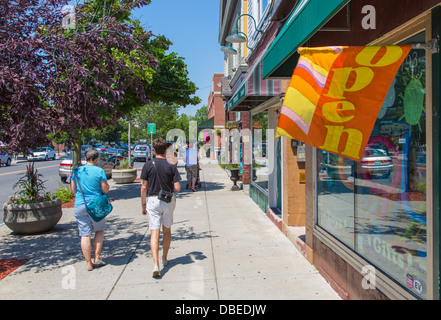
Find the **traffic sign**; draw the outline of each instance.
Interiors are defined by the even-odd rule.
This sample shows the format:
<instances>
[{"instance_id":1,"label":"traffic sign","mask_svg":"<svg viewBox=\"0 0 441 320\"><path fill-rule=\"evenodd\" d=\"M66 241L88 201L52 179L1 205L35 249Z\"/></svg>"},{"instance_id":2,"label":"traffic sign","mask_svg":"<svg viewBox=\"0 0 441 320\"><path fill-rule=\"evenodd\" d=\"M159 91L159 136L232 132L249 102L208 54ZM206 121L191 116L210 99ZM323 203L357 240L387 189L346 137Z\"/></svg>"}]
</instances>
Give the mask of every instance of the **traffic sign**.
<instances>
[{"instance_id":1,"label":"traffic sign","mask_svg":"<svg viewBox=\"0 0 441 320\"><path fill-rule=\"evenodd\" d=\"M156 124L154 123L148 123L148 134L155 134L156 132Z\"/></svg>"}]
</instances>

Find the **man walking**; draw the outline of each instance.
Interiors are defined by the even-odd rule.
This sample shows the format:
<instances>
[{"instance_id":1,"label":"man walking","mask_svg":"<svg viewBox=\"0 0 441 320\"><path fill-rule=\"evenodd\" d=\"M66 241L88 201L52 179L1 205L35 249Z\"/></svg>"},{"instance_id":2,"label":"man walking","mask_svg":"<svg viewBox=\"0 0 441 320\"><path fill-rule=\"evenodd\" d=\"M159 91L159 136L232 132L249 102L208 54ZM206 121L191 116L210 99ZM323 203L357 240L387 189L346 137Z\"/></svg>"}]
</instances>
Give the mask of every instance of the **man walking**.
<instances>
[{"instance_id":1,"label":"man walking","mask_svg":"<svg viewBox=\"0 0 441 320\"><path fill-rule=\"evenodd\" d=\"M199 172L199 158L198 151L195 147L194 145L188 145L186 152L185 161L186 165L187 177L188 185L189 189L195 192L196 190L195 188L198 177Z\"/></svg>"},{"instance_id":2,"label":"man walking","mask_svg":"<svg viewBox=\"0 0 441 320\"><path fill-rule=\"evenodd\" d=\"M180 183L181 177L175 165L169 163L166 158L167 142L160 138L153 141L153 147L156 157L146 163L142 170L141 176L142 182L141 191L142 213L144 215L148 214L149 222L149 227L151 231L151 240L150 242L154 265L153 272L153 277L160 277L159 260L159 243L160 229L162 224L163 236L163 246L162 263L164 266L168 264L167 255L170 247L171 239L171 226L173 222L173 214L176 203L175 195L170 202L163 201L157 198L161 190L169 192L179 192L181 188Z\"/></svg>"}]
</instances>

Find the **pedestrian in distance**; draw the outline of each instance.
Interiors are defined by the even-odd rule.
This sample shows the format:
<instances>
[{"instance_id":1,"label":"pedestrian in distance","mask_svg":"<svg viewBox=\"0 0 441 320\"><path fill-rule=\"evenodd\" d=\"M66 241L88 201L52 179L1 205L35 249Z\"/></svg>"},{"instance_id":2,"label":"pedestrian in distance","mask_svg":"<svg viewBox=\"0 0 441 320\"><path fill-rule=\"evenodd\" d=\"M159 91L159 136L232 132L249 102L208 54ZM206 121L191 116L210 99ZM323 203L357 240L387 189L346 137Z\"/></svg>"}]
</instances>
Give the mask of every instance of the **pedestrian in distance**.
<instances>
[{"instance_id":1,"label":"pedestrian in distance","mask_svg":"<svg viewBox=\"0 0 441 320\"><path fill-rule=\"evenodd\" d=\"M198 151L195 145L190 143L187 147L185 155L185 159L187 175L188 188L194 192L197 191L195 187L198 179L199 172L199 156Z\"/></svg>"},{"instance_id":2,"label":"pedestrian in distance","mask_svg":"<svg viewBox=\"0 0 441 320\"><path fill-rule=\"evenodd\" d=\"M86 204L103 194L107 194L110 188L104 170L96 165L98 161L99 153L95 148L88 148L85 153L86 164L75 169L72 175L71 182L71 192L75 195L74 216L78 224L79 234L81 238L81 246L82 252L87 264L87 268L90 272L95 268L104 266L105 262L101 258L101 252L104 240L105 218L97 223L88 214L86 208ZM91 238L94 233L94 262L92 262L91 251L92 251ZM81 195L79 187L81 187L83 195Z\"/></svg>"},{"instance_id":3,"label":"pedestrian in distance","mask_svg":"<svg viewBox=\"0 0 441 320\"><path fill-rule=\"evenodd\" d=\"M179 192L181 189L180 182L181 178L178 170L176 166L168 162L166 158L167 142L161 138L153 140L153 149L157 157L146 162L142 170L141 175L142 182L141 189L141 195L142 215L148 215L149 225L151 232L151 238L150 242L154 265L153 270L153 277L157 278L161 276L159 265L159 240L161 225L163 233L163 244L162 263L164 267L168 264L168 253L171 242L171 228L173 221L173 215L176 204L176 198L174 193L170 203L159 199L160 191L164 190L171 193Z\"/></svg>"}]
</instances>

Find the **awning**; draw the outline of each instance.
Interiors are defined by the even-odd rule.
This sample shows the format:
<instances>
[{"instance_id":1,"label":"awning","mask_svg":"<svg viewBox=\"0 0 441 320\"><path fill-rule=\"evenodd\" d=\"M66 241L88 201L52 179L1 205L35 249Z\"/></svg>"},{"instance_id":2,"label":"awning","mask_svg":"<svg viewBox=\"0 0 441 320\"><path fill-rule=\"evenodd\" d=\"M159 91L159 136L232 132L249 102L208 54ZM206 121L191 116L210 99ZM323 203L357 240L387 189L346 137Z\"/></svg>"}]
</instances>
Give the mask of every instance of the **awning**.
<instances>
[{"instance_id":1,"label":"awning","mask_svg":"<svg viewBox=\"0 0 441 320\"><path fill-rule=\"evenodd\" d=\"M262 61L258 61L248 73L228 103L228 111L249 111L255 107L272 98L278 96L282 93L282 80L262 80Z\"/></svg>"},{"instance_id":2,"label":"awning","mask_svg":"<svg viewBox=\"0 0 441 320\"><path fill-rule=\"evenodd\" d=\"M284 26L263 58L263 79L276 78L291 78L298 60L297 49L301 46L335 15L339 11L351 0L301 0L287 22Z\"/></svg>"},{"instance_id":3,"label":"awning","mask_svg":"<svg viewBox=\"0 0 441 320\"><path fill-rule=\"evenodd\" d=\"M204 122L199 125L198 124L198 128L199 130L206 129L214 129L214 117L211 118Z\"/></svg>"}]
</instances>

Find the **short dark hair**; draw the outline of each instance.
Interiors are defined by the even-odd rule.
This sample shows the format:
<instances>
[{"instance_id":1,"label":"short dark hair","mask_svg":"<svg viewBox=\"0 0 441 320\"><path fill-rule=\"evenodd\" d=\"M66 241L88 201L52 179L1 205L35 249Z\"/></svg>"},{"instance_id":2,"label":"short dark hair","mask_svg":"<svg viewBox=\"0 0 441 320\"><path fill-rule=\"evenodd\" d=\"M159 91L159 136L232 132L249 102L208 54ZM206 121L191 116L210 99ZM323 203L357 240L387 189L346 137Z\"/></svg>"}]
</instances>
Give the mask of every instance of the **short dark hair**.
<instances>
[{"instance_id":1,"label":"short dark hair","mask_svg":"<svg viewBox=\"0 0 441 320\"><path fill-rule=\"evenodd\" d=\"M99 156L99 153L95 148L89 147L86 151L85 153L86 161L91 162L95 161Z\"/></svg>"},{"instance_id":2,"label":"short dark hair","mask_svg":"<svg viewBox=\"0 0 441 320\"><path fill-rule=\"evenodd\" d=\"M165 154L167 149L168 145L166 140L162 138L158 138L153 141L153 149L155 150L156 154L163 155Z\"/></svg>"}]
</instances>

